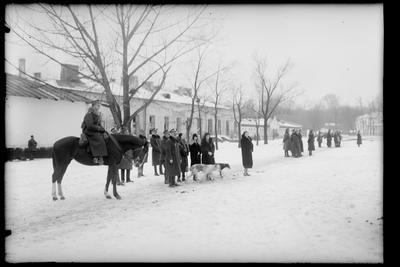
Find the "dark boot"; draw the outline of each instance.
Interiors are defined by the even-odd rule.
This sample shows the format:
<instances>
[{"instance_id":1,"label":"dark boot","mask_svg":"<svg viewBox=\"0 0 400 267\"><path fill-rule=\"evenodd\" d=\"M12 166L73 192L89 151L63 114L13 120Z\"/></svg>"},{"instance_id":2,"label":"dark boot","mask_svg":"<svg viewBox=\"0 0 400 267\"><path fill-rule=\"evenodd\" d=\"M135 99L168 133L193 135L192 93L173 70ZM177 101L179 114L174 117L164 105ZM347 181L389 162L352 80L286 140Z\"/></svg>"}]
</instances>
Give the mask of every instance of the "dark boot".
<instances>
[{"instance_id":1,"label":"dark boot","mask_svg":"<svg viewBox=\"0 0 400 267\"><path fill-rule=\"evenodd\" d=\"M309 151L309 156L313 155L312 154L312 151Z\"/></svg>"},{"instance_id":2,"label":"dark boot","mask_svg":"<svg viewBox=\"0 0 400 267\"><path fill-rule=\"evenodd\" d=\"M182 172L182 181L184 182L186 180L185 177L185 172Z\"/></svg>"},{"instance_id":3,"label":"dark boot","mask_svg":"<svg viewBox=\"0 0 400 267\"><path fill-rule=\"evenodd\" d=\"M134 182L131 180L130 179L130 170L128 170L130 169L126 170L126 183L130 182Z\"/></svg>"}]
</instances>

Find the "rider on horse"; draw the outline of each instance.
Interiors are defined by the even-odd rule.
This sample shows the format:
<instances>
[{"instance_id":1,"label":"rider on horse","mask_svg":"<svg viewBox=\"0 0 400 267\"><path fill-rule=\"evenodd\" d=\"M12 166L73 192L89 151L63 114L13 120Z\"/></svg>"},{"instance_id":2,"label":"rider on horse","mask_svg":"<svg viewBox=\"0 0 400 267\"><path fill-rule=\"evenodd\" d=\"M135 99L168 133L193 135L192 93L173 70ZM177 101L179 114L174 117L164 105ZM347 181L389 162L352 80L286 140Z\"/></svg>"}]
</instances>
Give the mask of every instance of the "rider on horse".
<instances>
[{"instance_id":1,"label":"rider on horse","mask_svg":"<svg viewBox=\"0 0 400 267\"><path fill-rule=\"evenodd\" d=\"M107 149L105 141L105 130L101 124L101 118L99 110L100 110L100 103L99 99L92 102L92 107L90 107L84 118L84 120L81 127L84 134L86 134L89 144L90 149L93 157L93 163L101 165L104 164L103 157L108 155L107 153Z\"/></svg>"}]
</instances>

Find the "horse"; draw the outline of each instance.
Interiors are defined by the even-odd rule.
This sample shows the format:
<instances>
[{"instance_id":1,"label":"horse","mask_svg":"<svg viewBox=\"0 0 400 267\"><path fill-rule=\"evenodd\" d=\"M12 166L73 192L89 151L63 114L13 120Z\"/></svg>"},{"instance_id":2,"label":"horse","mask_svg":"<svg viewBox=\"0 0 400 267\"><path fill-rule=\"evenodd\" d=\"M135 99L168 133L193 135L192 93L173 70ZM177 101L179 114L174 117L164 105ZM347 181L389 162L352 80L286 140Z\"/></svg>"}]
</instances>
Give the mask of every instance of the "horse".
<instances>
[{"instance_id":1,"label":"horse","mask_svg":"<svg viewBox=\"0 0 400 267\"><path fill-rule=\"evenodd\" d=\"M129 150L132 150L133 158L130 159L134 161L135 168L141 166L148 152L148 145L147 141L135 136L130 135L112 134L108 134L108 138L105 139L106 143L108 155L104 157L104 165L108 165L108 170L104 194L107 199L112 199L108 192L108 188L111 180L113 185L113 194L116 199L121 199L121 196L117 192L116 186L118 171L117 165L121 160L124 153ZM100 166L94 163L91 155L88 149L88 145L82 147L79 143L79 137L69 136L56 141L53 146L52 157L53 169L54 171L52 175L52 197L55 202L58 198L56 192L56 182L58 186L58 194L61 200L66 199L62 191L61 184L63 177L68 166L73 159L84 165L93 166Z\"/></svg>"}]
</instances>

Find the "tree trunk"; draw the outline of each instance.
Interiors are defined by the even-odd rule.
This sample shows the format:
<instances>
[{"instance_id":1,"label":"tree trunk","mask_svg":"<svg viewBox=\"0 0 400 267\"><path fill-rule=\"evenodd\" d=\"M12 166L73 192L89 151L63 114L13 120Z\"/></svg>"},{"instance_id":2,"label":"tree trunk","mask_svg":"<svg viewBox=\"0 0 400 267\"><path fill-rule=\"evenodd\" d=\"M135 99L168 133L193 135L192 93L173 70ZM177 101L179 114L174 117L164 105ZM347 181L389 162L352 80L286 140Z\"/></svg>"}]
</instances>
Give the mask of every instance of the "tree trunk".
<instances>
[{"instance_id":1,"label":"tree trunk","mask_svg":"<svg viewBox=\"0 0 400 267\"><path fill-rule=\"evenodd\" d=\"M267 134L268 130L267 123L267 118L264 118L264 144L268 144L268 132Z\"/></svg>"},{"instance_id":2,"label":"tree trunk","mask_svg":"<svg viewBox=\"0 0 400 267\"><path fill-rule=\"evenodd\" d=\"M256 125L256 144L258 147L259 143L259 125Z\"/></svg>"},{"instance_id":3,"label":"tree trunk","mask_svg":"<svg viewBox=\"0 0 400 267\"><path fill-rule=\"evenodd\" d=\"M239 122L238 125L238 147L241 148L241 122Z\"/></svg>"},{"instance_id":4,"label":"tree trunk","mask_svg":"<svg viewBox=\"0 0 400 267\"><path fill-rule=\"evenodd\" d=\"M217 151L218 149L218 131L217 126L218 128L217 121L217 108L215 108L214 124L215 128L214 126L215 130L215 147Z\"/></svg>"},{"instance_id":5,"label":"tree trunk","mask_svg":"<svg viewBox=\"0 0 400 267\"><path fill-rule=\"evenodd\" d=\"M130 116L130 111L129 90L129 77L128 72L127 53L127 43L124 39L123 46L123 67L122 71L123 99L123 124L127 129L130 134L131 132L131 123L128 123Z\"/></svg>"}]
</instances>

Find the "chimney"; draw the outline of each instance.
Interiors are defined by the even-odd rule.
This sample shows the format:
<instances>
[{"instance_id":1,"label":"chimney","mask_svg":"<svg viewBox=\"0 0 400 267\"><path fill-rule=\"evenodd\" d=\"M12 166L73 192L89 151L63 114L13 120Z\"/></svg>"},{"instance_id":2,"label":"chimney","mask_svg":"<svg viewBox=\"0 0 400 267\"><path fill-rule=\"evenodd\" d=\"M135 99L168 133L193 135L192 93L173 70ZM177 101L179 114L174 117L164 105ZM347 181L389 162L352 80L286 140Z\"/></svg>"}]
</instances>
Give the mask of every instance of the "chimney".
<instances>
[{"instance_id":1,"label":"chimney","mask_svg":"<svg viewBox=\"0 0 400 267\"><path fill-rule=\"evenodd\" d=\"M41 73L40 72L36 72L35 74L34 72L34 77L37 79L41 79Z\"/></svg>"},{"instance_id":2,"label":"chimney","mask_svg":"<svg viewBox=\"0 0 400 267\"><path fill-rule=\"evenodd\" d=\"M62 64L61 67L60 79L61 81L70 82L78 82L80 81L78 76L79 70L79 66L75 65L66 64Z\"/></svg>"},{"instance_id":3,"label":"chimney","mask_svg":"<svg viewBox=\"0 0 400 267\"><path fill-rule=\"evenodd\" d=\"M182 87L178 87L178 89L176 89L172 92L179 94L180 95L192 97L192 92L191 88Z\"/></svg>"},{"instance_id":4,"label":"chimney","mask_svg":"<svg viewBox=\"0 0 400 267\"><path fill-rule=\"evenodd\" d=\"M20 58L19 61L19 77L26 77L25 73L26 73L25 67L26 63L26 62L25 58Z\"/></svg>"}]
</instances>

